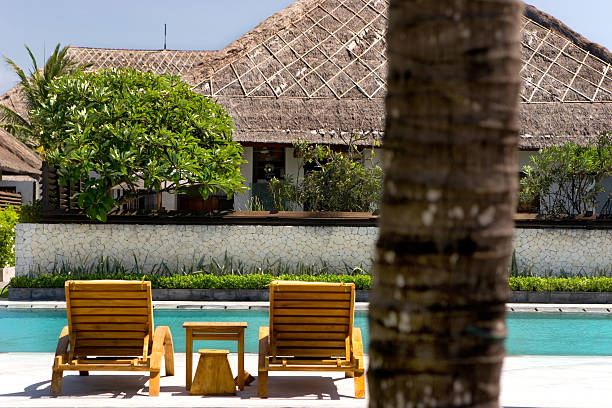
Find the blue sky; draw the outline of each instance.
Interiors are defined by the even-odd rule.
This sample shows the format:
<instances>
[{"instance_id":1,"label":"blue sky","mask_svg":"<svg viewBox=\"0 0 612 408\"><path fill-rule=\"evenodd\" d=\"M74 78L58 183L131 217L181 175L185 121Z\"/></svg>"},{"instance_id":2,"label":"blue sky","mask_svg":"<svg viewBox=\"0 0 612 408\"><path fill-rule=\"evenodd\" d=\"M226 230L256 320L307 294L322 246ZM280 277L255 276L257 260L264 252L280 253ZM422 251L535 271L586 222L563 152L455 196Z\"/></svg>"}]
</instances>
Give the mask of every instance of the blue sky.
<instances>
[{"instance_id":1,"label":"blue sky","mask_svg":"<svg viewBox=\"0 0 612 408\"><path fill-rule=\"evenodd\" d=\"M101 1L65 0L46 1L40 0L2 0L0 16L0 55L10 57L22 67L30 66L23 44L29 44L40 63L57 43L79 46L114 48L163 49L163 24L168 24L167 49L195 49L206 50L222 48L255 26L267 17L291 4L292 0L179 0L107 0ZM612 49L612 26L609 22L609 17L612 13L612 0L528 0L528 3L554 16L590 40ZM17 81L16 77L4 63L0 61L0 94L11 88Z\"/></svg>"}]
</instances>

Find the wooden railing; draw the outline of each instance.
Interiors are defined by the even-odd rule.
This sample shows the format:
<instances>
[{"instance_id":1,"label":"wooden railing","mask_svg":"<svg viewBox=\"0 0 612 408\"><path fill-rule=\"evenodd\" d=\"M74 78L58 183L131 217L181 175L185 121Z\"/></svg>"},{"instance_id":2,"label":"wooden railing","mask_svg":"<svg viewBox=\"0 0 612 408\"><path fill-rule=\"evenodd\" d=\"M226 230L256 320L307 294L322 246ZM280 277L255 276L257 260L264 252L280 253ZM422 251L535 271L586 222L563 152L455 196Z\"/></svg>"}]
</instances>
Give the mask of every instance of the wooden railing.
<instances>
[{"instance_id":1,"label":"wooden railing","mask_svg":"<svg viewBox=\"0 0 612 408\"><path fill-rule=\"evenodd\" d=\"M22 202L22 197L20 193L12 193L0 191L0 209L4 209L10 206L17 207L21 206Z\"/></svg>"}]
</instances>

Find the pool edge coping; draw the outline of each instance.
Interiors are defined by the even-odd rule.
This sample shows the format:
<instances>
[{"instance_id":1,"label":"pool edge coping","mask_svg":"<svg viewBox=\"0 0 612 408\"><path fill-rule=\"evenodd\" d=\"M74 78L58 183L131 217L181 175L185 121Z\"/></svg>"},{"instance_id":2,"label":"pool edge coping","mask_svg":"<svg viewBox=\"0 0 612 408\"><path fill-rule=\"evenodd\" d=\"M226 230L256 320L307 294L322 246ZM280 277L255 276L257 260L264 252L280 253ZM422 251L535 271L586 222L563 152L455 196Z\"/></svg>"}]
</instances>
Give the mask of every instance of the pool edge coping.
<instances>
[{"instance_id":1,"label":"pool edge coping","mask_svg":"<svg viewBox=\"0 0 612 408\"><path fill-rule=\"evenodd\" d=\"M153 309L158 310L269 310L269 302L265 301L242 301L226 302L204 301L153 301ZM506 303L506 311L509 313L599 313L603 314L612 313L612 304L553 304L531 303ZM18 301L0 300L0 310L7 309L16 310L39 309L51 309L66 310L65 302L61 301ZM369 302L355 302L355 311L367 311L369 307Z\"/></svg>"}]
</instances>

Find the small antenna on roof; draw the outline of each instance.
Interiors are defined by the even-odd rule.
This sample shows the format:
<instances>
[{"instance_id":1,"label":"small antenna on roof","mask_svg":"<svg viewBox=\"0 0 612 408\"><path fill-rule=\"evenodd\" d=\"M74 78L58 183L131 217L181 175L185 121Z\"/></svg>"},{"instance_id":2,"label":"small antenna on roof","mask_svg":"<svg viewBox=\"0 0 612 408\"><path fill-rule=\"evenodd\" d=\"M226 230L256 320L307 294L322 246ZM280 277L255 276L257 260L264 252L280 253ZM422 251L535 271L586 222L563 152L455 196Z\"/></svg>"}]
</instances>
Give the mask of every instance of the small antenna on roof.
<instances>
[{"instance_id":1,"label":"small antenna on roof","mask_svg":"<svg viewBox=\"0 0 612 408\"><path fill-rule=\"evenodd\" d=\"M166 50L166 36L167 32L166 28L166 24L164 24L164 50Z\"/></svg>"}]
</instances>

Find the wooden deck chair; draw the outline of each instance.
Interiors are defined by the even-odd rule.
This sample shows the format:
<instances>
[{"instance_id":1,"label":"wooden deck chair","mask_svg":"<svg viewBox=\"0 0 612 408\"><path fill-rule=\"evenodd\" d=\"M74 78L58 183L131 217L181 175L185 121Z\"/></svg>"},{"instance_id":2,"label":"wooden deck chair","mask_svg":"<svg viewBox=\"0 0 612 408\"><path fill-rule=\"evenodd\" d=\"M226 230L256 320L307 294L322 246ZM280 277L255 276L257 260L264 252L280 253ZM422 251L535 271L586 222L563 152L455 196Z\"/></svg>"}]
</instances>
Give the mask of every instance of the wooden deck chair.
<instances>
[{"instance_id":1,"label":"wooden deck chair","mask_svg":"<svg viewBox=\"0 0 612 408\"><path fill-rule=\"evenodd\" d=\"M60 335L53 366L50 395L61 395L63 371L71 370L80 371L80 375L88 375L89 371L150 371L149 396L158 396L160 388L160 376L162 355L165 359L165 371L168 376L174 375L174 361L172 337L168 326L158 326L154 333L151 284L149 281L127 281L102 280L98 281L66 281L65 288L68 326L64 327Z\"/></svg>"},{"instance_id":2,"label":"wooden deck chair","mask_svg":"<svg viewBox=\"0 0 612 408\"><path fill-rule=\"evenodd\" d=\"M344 371L347 377L354 377L356 398L365 398L365 384L363 350L361 332L359 328L353 327L355 288L353 283L329 283L282 281L272 281L270 288L270 327L260 327L259 340L258 396L264 398L268 396L268 371Z\"/></svg>"}]
</instances>

